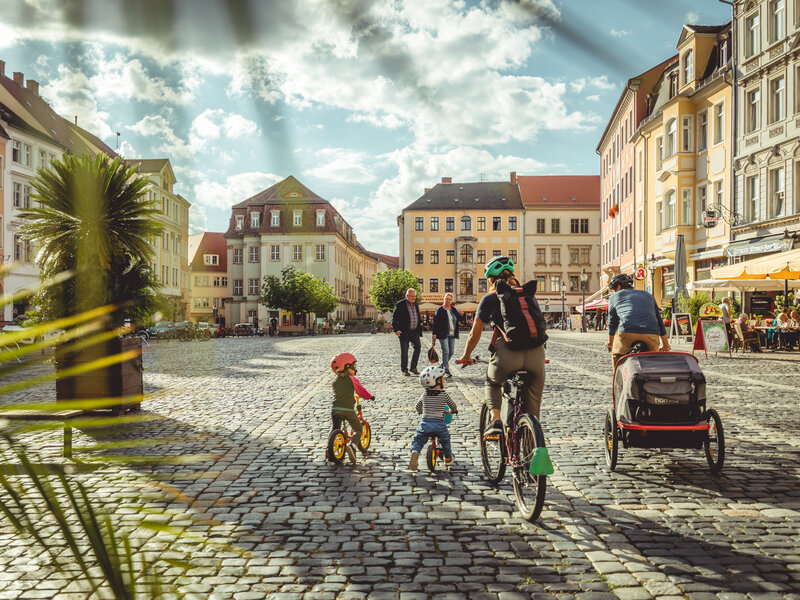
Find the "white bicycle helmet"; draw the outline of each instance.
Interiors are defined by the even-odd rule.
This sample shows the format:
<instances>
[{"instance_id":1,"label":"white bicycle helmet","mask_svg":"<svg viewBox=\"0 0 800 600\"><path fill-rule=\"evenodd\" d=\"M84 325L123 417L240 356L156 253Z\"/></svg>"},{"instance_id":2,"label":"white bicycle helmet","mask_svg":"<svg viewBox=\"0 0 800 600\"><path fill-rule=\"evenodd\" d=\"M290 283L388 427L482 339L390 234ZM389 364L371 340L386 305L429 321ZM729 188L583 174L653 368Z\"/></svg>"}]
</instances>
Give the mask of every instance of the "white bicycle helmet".
<instances>
[{"instance_id":1,"label":"white bicycle helmet","mask_svg":"<svg viewBox=\"0 0 800 600\"><path fill-rule=\"evenodd\" d=\"M437 382L444 377L445 373L444 369L440 366L436 365L431 365L423 370L419 377L421 385L426 388L432 388L437 385Z\"/></svg>"}]
</instances>

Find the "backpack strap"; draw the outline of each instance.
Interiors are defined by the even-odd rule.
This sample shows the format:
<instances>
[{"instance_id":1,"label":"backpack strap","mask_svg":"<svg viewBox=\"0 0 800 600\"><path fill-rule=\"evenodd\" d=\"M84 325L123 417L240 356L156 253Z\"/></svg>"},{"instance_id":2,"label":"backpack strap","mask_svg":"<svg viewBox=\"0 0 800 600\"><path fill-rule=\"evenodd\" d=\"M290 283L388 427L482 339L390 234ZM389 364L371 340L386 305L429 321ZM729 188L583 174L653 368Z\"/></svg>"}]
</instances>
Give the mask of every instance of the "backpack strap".
<instances>
[{"instance_id":1,"label":"backpack strap","mask_svg":"<svg viewBox=\"0 0 800 600\"><path fill-rule=\"evenodd\" d=\"M538 329L532 317L524 292L523 288L517 287L513 289L517 294L520 305L528 326L529 330L534 337L538 336Z\"/></svg>"},{"instance_id":2,"label":"backpack strap","mask_svg":"<svg viewBox=\"0 0 800 600\"><path fill-rule=\"evenodd\" d=\"M495 347L496 343L500 336L508 343L508 338L504 330L495 324L493 327L493 333L492 337L490 341L490 347ZM497 295L496 289L489 293Z\"/></svg>"}]
</instances>

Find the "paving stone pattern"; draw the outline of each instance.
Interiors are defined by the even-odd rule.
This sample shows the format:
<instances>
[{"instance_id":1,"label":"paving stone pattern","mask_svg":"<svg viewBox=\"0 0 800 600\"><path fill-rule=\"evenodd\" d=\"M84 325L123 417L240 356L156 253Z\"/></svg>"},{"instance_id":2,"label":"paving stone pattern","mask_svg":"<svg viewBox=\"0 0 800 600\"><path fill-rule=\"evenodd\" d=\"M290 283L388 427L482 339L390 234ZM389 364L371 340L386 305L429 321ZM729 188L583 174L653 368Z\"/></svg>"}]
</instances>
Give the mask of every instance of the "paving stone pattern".
<instances>
[{"instance_id":1,"label":"paving stone pattern","mask_svg":"<svg viewBox=\"0 0 800 600\"><path fill-rule=\"evenodd\" d=\"M417 380L400 375L398 341L391 335L344 335L298 338L219 339L204 343L159 342L145 350L145 415L159 418L109 431L76 431L75 458L98 441L162 437L161 453L172 456L206 455L182 465L119 465L103 457L73 475L94 489L121 529L131 526L146 508L148 519L185 526L216 544L136 530L136 542L154 555L191 559L191 570L170 569L165 574L191 598L368 599L463 598L509 600L525 598L638 599L706 598L763 600L800 597L800 417L798 411L800 363L787 354L738 355L700 359L708 380L709 405L720 411L728 446L722 476L711 476L702 451L621 449L617 472L609 473L603 461L602 423L610 400L610 356L604 349L605 334L554 331L547 346L548 368L541 419L557 472L549 479L545 511L533 525L517 516L509 478L495 489L484 482L477 443L477 416L482 400L485 365L456 370L448 388L461 409L451 428L456 462L451 470L408 472L409 446L418 419L413 408L422 390ZM354 466L325 463L324 450L330 425L330 356L346 349L358 356L359 379L378 399L363 406L374 433L371 451ZM73 572L56 572L29 542L0 526L0 598L90 598ZM58 433L25 434L51 463L61 463ZM53 399L55 387L48 383L29 392L3 397L3 403ZM164 489L177 499L164 502Z\"/></svg>"}]
</instances>

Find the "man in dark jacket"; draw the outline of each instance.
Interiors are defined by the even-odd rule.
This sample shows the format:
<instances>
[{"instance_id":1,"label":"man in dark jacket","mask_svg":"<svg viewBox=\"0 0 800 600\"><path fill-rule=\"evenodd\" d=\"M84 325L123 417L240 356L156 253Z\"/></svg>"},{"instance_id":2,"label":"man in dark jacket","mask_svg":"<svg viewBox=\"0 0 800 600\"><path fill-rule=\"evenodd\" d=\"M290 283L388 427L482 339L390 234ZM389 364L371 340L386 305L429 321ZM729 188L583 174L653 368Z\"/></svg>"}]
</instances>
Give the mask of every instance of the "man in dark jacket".
<instances>
[{"instance_id":1,"label":"man in dark jacket","mask_svg":"<svg viewBox=\"0 0 800 600\"><path fill-rule=\"evenodd\" d=\"M449 358L453 356L455 340L459 338L459 323L463 317L453 305L453 295L446 292L442 306L438 307L434 315L433 332L432 340L434 345L437 339L440 341L442 350L442 366L445 371L446 377L451 378L452 376L449 369Z\"/></svg>"},{"instance_id":2,"label":"man in dark jacket","mask_svg":"<svg viewBox=\"0 0 800 600\"><path fill-rule=\"evenodd\" d=\"M405 298L396 303L392 315L392 328L400 340L401 352L401 369L404 375L408 376L412 373L418 376L417 366L421 348L421 341L422 323L416 301L416 292L415 288L409 288L406 293ZM410 373L408 366L408 348L410 342L414 348L411 360Z\"/></svg>"}]
</instances>

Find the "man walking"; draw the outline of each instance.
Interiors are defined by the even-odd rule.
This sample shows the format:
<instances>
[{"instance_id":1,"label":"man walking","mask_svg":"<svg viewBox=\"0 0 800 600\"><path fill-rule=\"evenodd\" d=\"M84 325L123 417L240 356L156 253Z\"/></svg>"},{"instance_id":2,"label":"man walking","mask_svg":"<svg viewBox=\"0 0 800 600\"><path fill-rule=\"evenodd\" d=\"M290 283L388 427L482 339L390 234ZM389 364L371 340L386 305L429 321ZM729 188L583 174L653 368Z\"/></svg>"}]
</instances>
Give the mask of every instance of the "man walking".
<instances>
[{"instance_id":1,"label":"man walking","mask_svg":"<svg viewBox=\"0 0 800 600\"><path fill-rule=\"evenodd\" d=\"M421 340L422 324L416 300L417 294L415 288L409 288L405 294L405 298L396 303L392 315L392 327L395 333L399 337L401 349L401 368L403 375L408 376L412 373L418 376L417 365L421 349ZM414 346L409 373L408 356L408 350L409 342Z\"/></svg>"}]
</instances>

